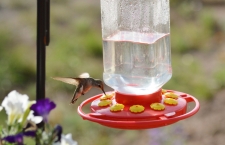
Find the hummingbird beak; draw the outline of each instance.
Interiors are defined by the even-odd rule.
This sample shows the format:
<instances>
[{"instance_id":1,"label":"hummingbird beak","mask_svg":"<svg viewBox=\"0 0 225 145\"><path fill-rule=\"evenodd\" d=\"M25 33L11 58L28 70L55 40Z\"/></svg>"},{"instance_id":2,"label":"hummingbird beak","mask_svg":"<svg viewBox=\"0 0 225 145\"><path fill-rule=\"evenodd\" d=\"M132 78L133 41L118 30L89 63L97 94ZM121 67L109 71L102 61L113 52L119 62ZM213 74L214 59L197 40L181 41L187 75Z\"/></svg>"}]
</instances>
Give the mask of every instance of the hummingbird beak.
<instances>
[{"instance_id":1,"label":"hummingbird beak","mask_svg":"<svg viewBox=\"0 0 225 145\"><path fill-rule=\"evenodd\" d=\"M102 90L106 97L106 94L103 88L102 89Z\"/></svg>"}]
</instances>

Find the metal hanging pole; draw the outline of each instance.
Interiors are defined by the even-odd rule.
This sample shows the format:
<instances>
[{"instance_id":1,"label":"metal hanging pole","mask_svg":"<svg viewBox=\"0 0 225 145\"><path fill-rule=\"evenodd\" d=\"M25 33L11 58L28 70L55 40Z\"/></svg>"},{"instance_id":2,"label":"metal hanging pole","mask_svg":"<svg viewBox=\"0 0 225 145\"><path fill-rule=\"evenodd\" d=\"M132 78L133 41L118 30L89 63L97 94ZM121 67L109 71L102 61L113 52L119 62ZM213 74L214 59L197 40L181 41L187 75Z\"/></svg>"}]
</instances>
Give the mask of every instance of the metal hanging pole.
<instances>
[{"instance_id":1,"label":"metal hanging pole","mask_svg":"<svg viewBox=\"0 0 225 145\"><path fill-rule=\"evenodd\" d=\"M46 65L46 46L48 46L50 41L50 17L50 0L37 0L37 42L37 58L36 73L37 71L36 78L36 100L44 99L45 97L45 85L46 69L45 71ZM44 122L42 122L36 126L38 126L40 128L44 129ZM37 142L36 145L39 145Z\"/></svg>"},{"instance_id":2,"label":"metal hanging pole","mask_svg":"<svg viewBox=\"0 0 225 145\"><path fill-rule=\"evenodd\" d=\"M37 64L36 87L36 100L39 100L45 98L45 77L46 73L45 69L46 65L46 46L48 46L50 38L49 34L50 26L50 0L37 0Z\"/></svg>"}]
</instances>

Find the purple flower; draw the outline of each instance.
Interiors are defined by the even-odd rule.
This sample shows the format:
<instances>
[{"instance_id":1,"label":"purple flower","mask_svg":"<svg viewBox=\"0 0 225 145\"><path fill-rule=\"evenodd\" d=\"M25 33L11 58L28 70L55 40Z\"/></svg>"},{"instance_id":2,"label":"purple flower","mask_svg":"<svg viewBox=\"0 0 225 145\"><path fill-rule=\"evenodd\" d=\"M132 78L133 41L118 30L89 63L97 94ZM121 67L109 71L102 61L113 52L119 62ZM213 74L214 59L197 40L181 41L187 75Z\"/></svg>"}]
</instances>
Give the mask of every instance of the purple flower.
<instances>
[{"instance_id":1,"label":"purple flower","mask_svg":"<svg viewBox=\"0 0 225 145\"><path fill-rule=\"evenodd\" d=\"M16 143L16 145L23 145L23 135L24 134L20 133L15 135L10 135L3 138L3 140L4 140L10 143Z\"/></svg>"},{"instance_id":2,"label":"purple flower","mask_svg":"<svg viewBox=\"0 0 225 145\"><path fill-rule=\"evenodd\" d=\"M60 143L61 139L61 136L63 131L62 126L58 125L56 125L53 131L53 133L57 138L58 139L54 142L58 142L59 141Z\"/></svg>"},{"instance_id":3,"label":"purple flower","mask_svg":"<svg viewBox=\"0 0 225 145\"><path fill-rule=\"evenodd\" d=\"M36 131L26 131L26 132L15 134L17 135L10 135L3 138L3 140L8 142L11 143L15 143L17 145L24 145L23 142L23 136L31 137L35 137L36 135Z\"/></svg>"},{"instance_id":4,"label":"purple flower","mask_svg":"<svg viewBox=\"0 0 225 145\"><path fill-rule=\"evenodd\" d=\"M27 131L22 133L24 134L22 135L29 137L35 137L36 135L36 131Z\"/></svg>"},{"instance_id":5,"label":"purple flower","mask_svg":"<svg viewBox=\"0 0 225 145\"><path fill-rule=\"evenodd\" d=\"M37 116L42 116L45 123L46 122L47 124L48 120L48 115L52 109L54 109L56 106L56 104L48 99L48 98L40 100L39 100L29 108L34 111L34 115Z\"/></svg>"}]
</instances>

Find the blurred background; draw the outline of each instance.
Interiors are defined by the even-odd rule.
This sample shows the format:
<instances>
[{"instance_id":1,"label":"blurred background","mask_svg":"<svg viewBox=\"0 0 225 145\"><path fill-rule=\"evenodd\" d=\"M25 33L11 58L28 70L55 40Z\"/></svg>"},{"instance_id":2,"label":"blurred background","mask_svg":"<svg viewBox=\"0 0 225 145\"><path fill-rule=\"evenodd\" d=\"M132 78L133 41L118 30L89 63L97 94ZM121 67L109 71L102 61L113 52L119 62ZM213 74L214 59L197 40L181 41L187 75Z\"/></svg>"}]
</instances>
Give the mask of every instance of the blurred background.
<instances>
[{"instance_id":1,"label":"blurred background","mask_svg":"<svg viewBox=\"0 0 225 145\"><path fill-rule=\"evenodd\" d=\"M73 139L77 141L79 145L177 145L223 145L225 140L225 75L225 0L170 0L171 10L171 38L172 60L173 75L171 79L163 88L175 90L187 93L192 95L199 99L201 105L201 109L195 116L166 127L146 130L122 130L105 127L98 124L82 120L77 111L77 106L87 98L103 92L97 89L93 89L83 97L79 99L75 105L68 105L73 94L75 87L70 85L55 81L51 79L52 76L73 77L77 76L83 72L89 72L92 77L102 79L103 68L102 55L101 25L100 6L100 0L51 0L51 36L50 44L46 49L46 97L50 98L57 104L57 108L51 113L51 122L53 125L59 123L64 127L64 134L73 133ZM0 0L0 99L2 100L12 90L16 90L22 94L27 94L31 100L35 99L36 87L36 1L12 0ZM1 121L5 117L1 111ZM106 88L107 92L112 89Z\"/></svg>"}]
</instances>

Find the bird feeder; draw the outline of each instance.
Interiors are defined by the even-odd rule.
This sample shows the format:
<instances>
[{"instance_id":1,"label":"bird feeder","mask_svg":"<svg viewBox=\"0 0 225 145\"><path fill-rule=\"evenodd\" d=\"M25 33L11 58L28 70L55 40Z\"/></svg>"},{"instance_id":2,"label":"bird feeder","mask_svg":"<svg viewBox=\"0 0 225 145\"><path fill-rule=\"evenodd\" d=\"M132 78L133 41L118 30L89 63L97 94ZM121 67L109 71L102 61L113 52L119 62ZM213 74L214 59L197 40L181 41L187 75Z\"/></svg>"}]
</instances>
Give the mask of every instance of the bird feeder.
<instances>
[{"instance_id":1,"label":"bird feeder","mask_svg":"<svg viewBox=\"0 0 225 145\"><path fill-rule=\"evenodd\" d=\"M105 93L108 95L99 94L84 101L78 108L78 112L82 117L83 119L95 122L105 126L123 129L143 129L160 127L172 124L180 120L185 119L195 114L199 109L199 103L197 99L190 95L182 92L162 89L163 85L170 80L172 74L171 59L170 36L170 21L169 0L101 0L101 21L102 29L103 51L104 72L103 75L104 82L109 86L114 89L114 91ZM91 113L83 113L82 108L90 103ZM187 111L187 107L189 102L194 102L195 106L191 111Z\"/></svg>"}]
</instances>

